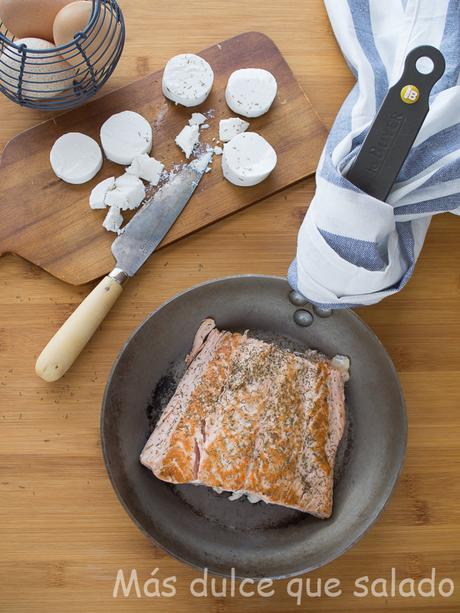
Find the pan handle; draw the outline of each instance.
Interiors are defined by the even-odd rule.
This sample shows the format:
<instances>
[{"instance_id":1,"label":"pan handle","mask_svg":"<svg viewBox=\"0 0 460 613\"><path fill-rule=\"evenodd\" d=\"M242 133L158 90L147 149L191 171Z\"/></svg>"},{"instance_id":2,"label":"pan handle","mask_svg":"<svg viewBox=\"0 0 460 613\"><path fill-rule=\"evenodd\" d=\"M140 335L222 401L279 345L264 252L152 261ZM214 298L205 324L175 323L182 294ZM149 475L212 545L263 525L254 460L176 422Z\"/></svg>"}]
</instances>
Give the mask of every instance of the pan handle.
<instances>
[{"instance_id":1,"label":"pan handle","mask_svg":"<svg viewBox=\"0 0 460 613\"><path fill-rule=\"evenodd\" d=\"M443 54L434 47L425 45L412 49L406 58L403 73L399 80L388 92L356 158L347 175L347 179L366 193L382 201L386 200L429 110L429 97L433 87L443 74L445 69L445 60ZM418 61L422 58L427 58L433 63L430 73L420 72Z\"/></svg>"}]
</instances>

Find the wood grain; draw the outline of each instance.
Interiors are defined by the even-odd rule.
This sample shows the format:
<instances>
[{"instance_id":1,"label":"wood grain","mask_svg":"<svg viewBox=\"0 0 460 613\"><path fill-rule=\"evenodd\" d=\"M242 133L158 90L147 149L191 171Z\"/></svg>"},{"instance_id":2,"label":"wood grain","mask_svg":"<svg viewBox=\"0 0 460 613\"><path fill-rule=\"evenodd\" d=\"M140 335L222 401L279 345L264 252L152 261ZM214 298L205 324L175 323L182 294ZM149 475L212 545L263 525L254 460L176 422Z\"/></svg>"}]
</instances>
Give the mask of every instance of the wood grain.
<instances>
[{"instance_id":1,"label":"wood grain","mask_svg":"<svg viewBox=\"0 0 460 613\"><path fill-rule=\"evenodd\" d=\"M87 204L90 190L102 179L123 174L124 167L107 161L93 181L78 186L66 184L55 176L49 164L49 152L56 139L68 132L82 132L98 140L100 127L112 114L127 110L139 112L152 124L154 137L153 155L164 163L167 171L186 161L175 143L175 138L190 118L191 110L174 104L163 97L160 70L79 108L61 115L15 137L7 146L1 159L0 174L3 196L0 202L0 214L3 221L0 231L0 253L9 251L18 254L59 278L75 285L86 283L107 273L115 266L110 247L115 236L101 228L106 211L92 211ZM219 118L233 116L225 102L225 88L229 77L235 68L256 66L268 69L275 75L279 88L276 100L267 114L250 122L250 129L261 133L278 152L278 165L267 180L251 188L239 188L222 179L221 159L215 156L211 172L202 179L196 193L162 243L161 247L248 206L314 173L327 131L273 41L263 34L251 31L215 45L200 53L213 67L215 78L213 90L205 102L192 110L204 112L212 110L214 117L209 119L210 128L201 130L201 142L212 146L218 137Z\"/></svg>"},{"instance_id":2,"label":"wood grain","mask_svg":"<svg viewBox=\"0 0 460 613\"><path fill-rule=\"evenodd\" d=\"M192 598L187 587L197 573L151 546L126 515L115 496L105 473L99 442L99 410L105 382L116 354L134 327L157 306L177 292L211 278L240 273L285 274L294 253L298 227L314 191L314 179L309 179L160 251L133 280L89 348L86 357L60 383L49 386L33 375L35 359L50 336L93 286L71 287L16 256L5 256L0 263L0 610L9 613L68 613L207 612L211 613L238 612L350 611L414 613L454 613L460 609L460 393L460 325L458 316L460 299L460 219L449 214L434 218L413 279L399 294L378 305L359 310L359 314L375 330L395 362L405 392L409 421L408 454L401 478L387 509L369 533L341 558L311 575L312 579L341 578L344 592L340 598L309 599L300 608L285 593L286 581L276 583L277 593L273 598ZM167 58L186 49L199 49L245 30L262 30L275 40L328 127L354 81L337 48L321 0L293 0L283 3L258 0L177 0L173 3L160 0L122 0L129 35L123 59L106 90L118 87L161 67ZM435 567L439 575L454 578L457 588L452 598L352 598L352 583L358 576L388 577L394 566L401 577L422 578ZM177 575L178 595L172 599L112 599L112 591L117 570L134 568L144 580L158 566L160 576ZM49 116L24 110L3 99L0 103L0 145Z\"/></svg>"}]
</instances>

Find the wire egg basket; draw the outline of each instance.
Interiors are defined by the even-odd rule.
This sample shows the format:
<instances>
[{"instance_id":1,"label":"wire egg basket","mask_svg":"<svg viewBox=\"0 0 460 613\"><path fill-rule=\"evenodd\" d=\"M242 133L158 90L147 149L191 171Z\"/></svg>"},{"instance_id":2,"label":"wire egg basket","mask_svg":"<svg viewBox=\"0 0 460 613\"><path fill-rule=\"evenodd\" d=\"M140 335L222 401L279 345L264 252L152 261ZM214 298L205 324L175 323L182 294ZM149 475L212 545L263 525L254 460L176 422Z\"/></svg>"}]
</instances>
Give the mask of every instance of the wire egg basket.
<instances>
[{"instance_id":1,"label":"wire egg basket","mask_svg":"<svg viewBox=\"0 0 460 613\"><path fill-rule=\"evenodd\" d=\"M96 94L113 72L120 58L125 43L125 26L122 12L116 0L92 0L93 7L90 18L84 30L75 34L72 41L60 46L40 44L40 48L31 48L30 44L24 44L13 36L0 21L0 90L10 99L22 106L35 109L48 110L67 109L81 105Z\"/></svg>"}]
</instances>

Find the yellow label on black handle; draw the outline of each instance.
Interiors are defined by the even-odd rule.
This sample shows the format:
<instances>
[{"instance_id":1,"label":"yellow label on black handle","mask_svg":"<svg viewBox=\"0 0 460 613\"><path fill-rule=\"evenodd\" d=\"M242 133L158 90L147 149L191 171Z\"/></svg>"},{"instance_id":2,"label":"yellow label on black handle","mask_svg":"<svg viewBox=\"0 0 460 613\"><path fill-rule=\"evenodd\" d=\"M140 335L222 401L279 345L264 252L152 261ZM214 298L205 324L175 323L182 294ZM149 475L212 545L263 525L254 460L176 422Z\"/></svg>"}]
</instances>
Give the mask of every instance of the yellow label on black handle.
<instances>
[{"instance_id":1,"label":"yellow label on black handle","mask_svg":"<svg viewBox=\"0 0 460 613\"><path fill-rule=\"evenodd\" d=\"M402 101L407 104L412 104L416 103L419 99L420 95L419 89L414 85L409 84L409 85L404 86L401 90L400 96Z\"/></svg>"}]
</instances>

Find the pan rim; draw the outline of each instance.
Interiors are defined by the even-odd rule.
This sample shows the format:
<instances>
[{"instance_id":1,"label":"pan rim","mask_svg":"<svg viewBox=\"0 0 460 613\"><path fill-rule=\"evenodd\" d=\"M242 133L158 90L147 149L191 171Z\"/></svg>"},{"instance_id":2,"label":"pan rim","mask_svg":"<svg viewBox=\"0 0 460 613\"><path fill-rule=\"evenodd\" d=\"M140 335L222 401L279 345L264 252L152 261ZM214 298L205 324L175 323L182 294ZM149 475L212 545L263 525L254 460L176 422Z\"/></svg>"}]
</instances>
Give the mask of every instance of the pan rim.
<instances>
[{"instance_id":1,"label":"pan rim","mask_svg":"<svg viewBox=\"0 0 460 613\"><path fill-rule=\"evenodd\" d=\"M369 325L358 316L351 308L341 309L349 314L362 325L377 343L384 353L397 386L398 394L401 408L402 422L401 442L398 454L394 456L394 461L398 468L388 480L379 502L363 523L353 538L324 558L321 564L312 564L291 572L271 575L256 575L248 576L235 573L234 578L238 580L249 579L256 581L263 579L281 580L301 576L323 567L342 556L363 538L380 517L391 498L401 475L406 456L408 436L408 423L406 405L400 380L395 366L381 341ZM147 322L174 301L191 292L206 286L221 282L244 279L258 280L263 279L273 280L288 283L286 277L275 275L251 274L241 274L215 278L200 283L179 292L169 299L162 303L141 322L129 336L120 349L114 361L108 376L102 400L100 419L100 437L104 463L112 487L118 499L129 517L141 532L156 546L160 548L173 558L195 569L202 571L206 568L181 556L148 532L132 512L120 493L110 466L109 455L105 433L105 420L108 404L109 389L116 369L127 347L135 336ZM222 577L230 577L230 573L207 567L208 574Z\"/></svg>"}]
</instances>

